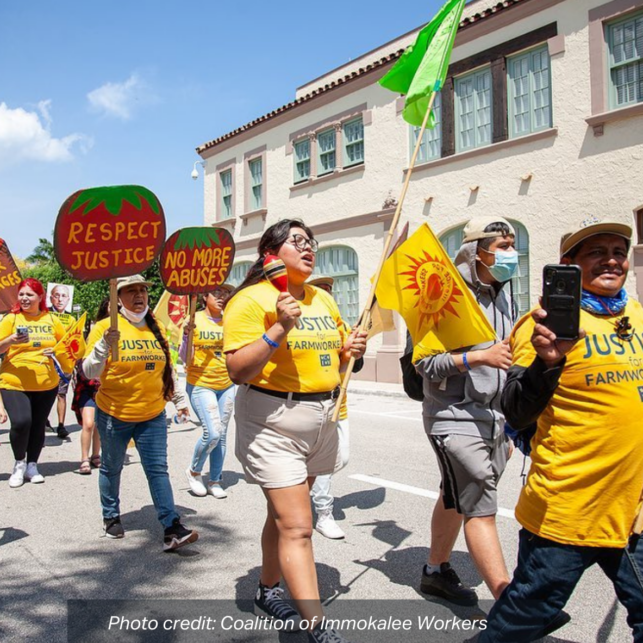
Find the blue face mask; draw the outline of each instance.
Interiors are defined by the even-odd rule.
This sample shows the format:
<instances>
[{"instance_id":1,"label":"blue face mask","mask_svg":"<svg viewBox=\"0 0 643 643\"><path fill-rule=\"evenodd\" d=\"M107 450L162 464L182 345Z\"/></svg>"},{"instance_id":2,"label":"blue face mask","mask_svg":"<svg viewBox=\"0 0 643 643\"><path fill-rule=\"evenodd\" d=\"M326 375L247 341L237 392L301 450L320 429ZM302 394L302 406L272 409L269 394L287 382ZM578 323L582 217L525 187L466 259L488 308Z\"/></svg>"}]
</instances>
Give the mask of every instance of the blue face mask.
<instances>
[{"instance_id":1,"label":"blue face mask","mask_svg":"<svg viewBox=\"0 0 643 643\"><path fill-rule=\"evenodd\" d=\"M495 263L491 266L487 266L488 271L497 282L502 283L509 281L513 276L518 265L518 261L519 257L517 251L513 250L508 251L498 251L490 253L495 255Z\"/></svg>"}]
</instances>

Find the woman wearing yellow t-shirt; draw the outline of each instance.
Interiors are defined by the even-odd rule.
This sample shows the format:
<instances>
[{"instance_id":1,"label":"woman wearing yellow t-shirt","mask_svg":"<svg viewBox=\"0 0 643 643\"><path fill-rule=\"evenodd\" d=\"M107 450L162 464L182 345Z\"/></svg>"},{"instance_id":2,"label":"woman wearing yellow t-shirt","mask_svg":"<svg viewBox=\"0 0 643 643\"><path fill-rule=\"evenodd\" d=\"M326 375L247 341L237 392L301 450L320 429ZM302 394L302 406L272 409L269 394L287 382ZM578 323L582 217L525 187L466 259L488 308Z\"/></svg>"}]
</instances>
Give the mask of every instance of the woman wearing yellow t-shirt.
<instances>
[{"instance_id":1,"label":"woman wearing yellow t-shirt","mask_svg":"<svg viewBox=\"0 0 643 643\"><path fill-rule=\"evenodd\" d=\"M224 317L224 348L231 380L240 385L235 404L236 430L236 454L242 465L248 482L260 485L267 501L267 516L262 535L262 570L255 602L255 614L283 621L286 629L308 628L311 642L325 641L330 634L319 625L323 616L312 549L312 516L309 493L316 476L332 473L341 467L336 424L331 421L340 382L340 374L352 355L362 357L366 347L365 333L345 335L338 308L332 297L323 291L304 284L314 269L317 244L310 229L300 221L285 219L268 228L259 242L259 257L227 305ZM263 278L262 263L267 254L276 254L287 267L288 292L280 293ZM299 614L285 602L279 583L283 576L296 603Z\"/></svg>"},{"instance_id":2,"label":"woman wearing yellow t-shirt","mask_svg":"<svg viewBox=\"0 0 643 643\"><path fill-rule=\"evenodd\" d=\"M167 430L165 410L166 402L172 399L180 416L190 416L183 395L175 389L173 369L165 333L148 307L148 283L139 275L117 279L120 308L117 329L110 330L110 318L97 322L89 335L87 351L82 366L85 376L90 379L100 378L101 385L96 396L96 423L100 434L102 455L99 477L99 484L105 536L122 539L124 532L120 518L120 479L129 440L133 439L138 450L159 520L164 528L164 551L171 551L197 540L199 534L184 527L176 510L167 467ZM118 360L113 359L111 348L118 343Z\"/></svg>"},{"instance_id":3,"label":"woman wearing yellow t-shirt","mask_svg":"<svg viewBox=\"0 0 643 643\"><path fill-rule=\"evenodd\" d=\"M52 360L47 357L51 350L66 332L60 321L47 311L43 286L37 279L28 278L19 284L18 301L0 323L0 354L6 353L0 368L0 392L11 422L10 441L16 462L8 486L15 488L22 486L26 479L34 483L43 483L44 478L37 469L38 458L44 445L46 421L57 394L59 378Z\"/></svg>"},{"instance_id":4,"label":"woman wearing yellow t-shirt","mask_svg":"<svg viewBox=\"0 0 643 643\"><path fill-rule=\"evenodd\" d=\"M192 460L186 472L191 491L197 496L211 495L219 499L227 498L227 494L221 485L221 480L226 450L227 429L234 405L234 397L236 388L229 377L223 353L223 330L222 313L223 307L232 290L231 286L225 284L217 287L204 297L205 310L196 313L193 337L193 355L190 361L187 355L187 337L192 325L185 323L183 340L179 354L181 358L187 365L187 393L193 408L199 418L202 428L202 435L196 444ZM201 474L208 454L210 465L209 482L207 488L203 483Z\"/></svg>"}]
</instances>

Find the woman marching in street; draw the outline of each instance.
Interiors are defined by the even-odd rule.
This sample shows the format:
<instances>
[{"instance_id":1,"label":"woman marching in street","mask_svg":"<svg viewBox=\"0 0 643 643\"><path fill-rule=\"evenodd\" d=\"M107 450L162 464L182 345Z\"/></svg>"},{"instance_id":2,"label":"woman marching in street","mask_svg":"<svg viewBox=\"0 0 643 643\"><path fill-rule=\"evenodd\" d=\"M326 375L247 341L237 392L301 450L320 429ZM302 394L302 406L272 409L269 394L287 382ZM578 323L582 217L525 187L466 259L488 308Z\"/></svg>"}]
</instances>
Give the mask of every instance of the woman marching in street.
<instances>
[{"instance_id":1,"label":"woman marching in street","mask_svg":"<svg viewBox=\"0 0 643 643\"><path fill-rule=\"evenodd\" d=\"M217 287L204 297L205 310L197 312L193 327L188 321L184 327L184 335L179 355L187 367L187 394L202 426L202 435L195 446L193 457L186 473L192 493L197 496L211 495L215 498L222 499L228 496L220 483L226 451L226 440L227 430L234 406L235 386L229 377L223 353L223 332L222 309L232 290L231 286L225 284ZM190 328L194 328L193 355L188 360L187 351L187 339ZM202 471L208 455L210 466L208 486L203 484Z\"/></svg>"},{"instance_id":2,"label":"woman marching in street","mask_svg":"<svg viewBox=\"0 0 643 643\"><path fill-rule=\"evenodd\" d=\"M314 269L317 244L310 229L300 221L284 219L267 229L259 242L259 257L227 305L224 317L224 348L231 380L240 385L235 406L237 432L235 452L243 467L247 482L260 485L267 501L267 515L262 535L262 569L255 602L255 612L259 615L281 621L286 630L307 629L309 640L315 643L345 640L324 624L312 547L312 516L309 493L316 476L329 474L341 468L337 426L332 420L342 372L352 356L361 357L366 350L366 333L346 335L336 302L325 291L304 284ZM265 255L278 255L287 269L288 291L280 293L263 277L262 267ZM283 576L297 607L298 613L285 601L279 584Z\"/></svg>"},{"instance_id":3,"label":"woman marching in street","mask_svg":"<svg viewBox=\"0 0 643 643\"><path fill-rule=\"evenodd\" d=\"M112 538L122 538L125 534L120 518L120 479L129 440L133 439L138 450L159 520L165 529L163 551L172 551L197 540L199 534L182 526L175 506L167 466L167 428L165 410L166 402L172 399L180 416L190 416L184 397L175 387L174 375L167 341L163 330L148 307L148 282L140 275L117 279L120 310L117 329L111 330L109 318L98 322L91 331L83 364L84 375L90 379L100 378L101 384L96 397L96 420L101 440L102 456L99 478L99 484L105 535ZM118 346L118 360L112 358L112 347Z\"/></svg>"},{"instance_id":4,"label":"woman marching in street","mask_svg":"<svg viewBox=\"0 0 643 643\"><path fill-rule=\"evenodd\" d=\"M10 440L15 460L13 472L9 480L9 487L16 488L22 486L25 480L35 483L44 483L44 478L37 469L37 464L45 439L45 423L56 398L59 379L53 361L47 357L66 331L58 319L47 310L43 286L37 279L27 278L19 284L18 301L0 323L0 354L6 353L0 368L0 392L11 423Z\"/></svg>"}]
</instances>

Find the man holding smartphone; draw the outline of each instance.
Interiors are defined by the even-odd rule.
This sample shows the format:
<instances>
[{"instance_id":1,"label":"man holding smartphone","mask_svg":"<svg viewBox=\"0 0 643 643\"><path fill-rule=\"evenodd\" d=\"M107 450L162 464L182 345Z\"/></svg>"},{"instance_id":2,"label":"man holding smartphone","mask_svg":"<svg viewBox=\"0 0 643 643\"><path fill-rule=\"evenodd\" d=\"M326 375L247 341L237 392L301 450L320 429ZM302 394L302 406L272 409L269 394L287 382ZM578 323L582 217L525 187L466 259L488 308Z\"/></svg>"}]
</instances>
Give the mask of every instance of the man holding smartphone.
<instances>
[{"instance_id":1,"label":"man holding smartphone","mask_svg":"<svg viewBox=\"0 0 643 643\"><path fill-rule=\"evenodd\" d=\"M561 263L580 266L582 283L579 338L560 340L547 326L547 311L538 308L518 322L511 339L513 362L502 397L502 406L509 424L520 430L537 420L537 431L532 441L532 465L515 512L521 527L518 561L513 580L491 610L486 630L479 636L480 643L536 640L542 633L543 624L551 620L565 605L585 570L597 563L613 583L620 602L626 607L635 642L643 642L643 542L633 529L641 506L643 483L643 432L640 419L643 408L643 307L629 298L624 286L629 268L630 226L616 222L591 220L561 238Z\"/></svg>"}]
</instances>

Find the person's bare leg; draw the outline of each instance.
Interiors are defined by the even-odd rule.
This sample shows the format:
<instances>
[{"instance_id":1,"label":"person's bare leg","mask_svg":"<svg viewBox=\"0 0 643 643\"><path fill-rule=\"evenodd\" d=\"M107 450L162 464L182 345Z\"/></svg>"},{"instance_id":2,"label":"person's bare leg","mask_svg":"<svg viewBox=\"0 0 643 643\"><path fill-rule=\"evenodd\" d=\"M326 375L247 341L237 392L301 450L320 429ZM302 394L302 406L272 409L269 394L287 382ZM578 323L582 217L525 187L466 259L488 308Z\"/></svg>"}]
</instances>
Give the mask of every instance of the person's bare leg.
<instances>
[{"instance_id":1,"label":"person's bare leg","mask_svg":"<svg viewBox=\"0 0 643 643\"><path fill-rule=\"evenodd\" d=\"M478 571L495 598L497 600L510 581L497 531L495 514L490 516L465 518L464 525L464 531L468 549Z\"/></svg>"},{"instance_id":2,"label":"person's bare leg","mask_svg":"<svg viewBox=\"0 0 643 643\"><path fill-rule=\"evenodd\" d=\"M81 412L82 417L81 442L81 460L85 460L90 458L90 449L92 451L91 455L98 455L100 448L100 442L94 439L94 448L92 449L92 437L97 431L95 424L95 409L92 407L84 407ZM57 400L61 400L60 396Z\"/></svg>"},{"instance_id":3,"label":"person's bare leg","mask_svg":"<svg viewBox=\"0 0 643 643\"><path fill-rule=\"evenodd\" d=\"M265 523L262 538L262 562L261 583L271 586L279 581L278 572L283 576L300 614L303 618L311 623L311 630L323 617L312 545L312 513L309 492L314 478L310 478L305 482L291 487L276 489L263 489L271 516Z\"/></svg>"},{"instance_id":4,"label":"person's bare leg","mask_svg":"<svg viewBox=\"0 0 643 643\"><path fill-rule=\"evenodd\" d=\"M431 539L430 550L427 562L430 565L437 565L449 561L454 546L461 528L463 516L454 509L445 509L442 495L441 495L434 508L431 523Z\"/></svg>"},{"instance_id":5,"label":"person's bare leg","mask_svg":"<svg viewBox=\"0 0 643 643\"><path fill-rule=\"evenodd\" d=\"M57 411L59 424L65 425L66 410L66 406L67 402L66 397L57 396Z\"/></svg>"}]
</instances>

